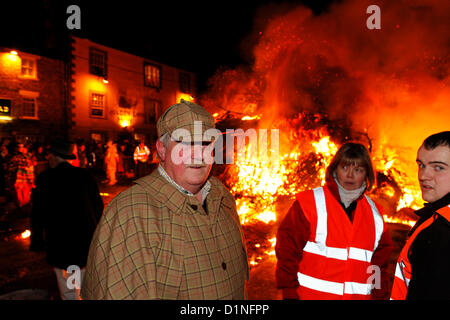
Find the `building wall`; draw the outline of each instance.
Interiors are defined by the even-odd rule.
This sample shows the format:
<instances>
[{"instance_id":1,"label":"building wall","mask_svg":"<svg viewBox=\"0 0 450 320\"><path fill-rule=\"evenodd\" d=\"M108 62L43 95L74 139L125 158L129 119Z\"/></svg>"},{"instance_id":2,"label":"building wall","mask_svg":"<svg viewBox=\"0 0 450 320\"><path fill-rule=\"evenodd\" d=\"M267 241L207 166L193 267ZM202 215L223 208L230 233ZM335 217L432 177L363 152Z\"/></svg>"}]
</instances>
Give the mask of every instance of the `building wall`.
<instances>
[{"instance_id":1,"label":"building wall","mask_svg":"<svg viewBox=\"0 0 450 320\"><path fill-rule=\"evenodd\" d=\"M92 133L101 133L104 140L118 138L124 134L128 134L134 138L144 134L147 143L153 143L156 139L156 120L163 111L171 105L179 101L181 97L188 97L195 94L195 75L191 73L99 44L86 39L73 37L72 70L71 110L69 114L71 121L70 135L73 140L79 139L90 140ZM107 84L102 77L91 73L89 68L90 58L90 47L107 53ZM144 62L148 62L161 67L161 89L144 86ZM105 103L104 118L95 118L90 113L90 105L93 93L104 95ZM155 120L145 122L146 112L145 107L147 101L159 101L161 108L155 112ZM191 93L187 95L180 92L179 79L179 73L189 74L190 80ZM124 129L124 121L128 121L128 126Z\"/></svg>"},{"instance_id":2,"label":"building wall","mask_svg":"<svg viewBox=\"0 0 450 320\"><path fill-rule=\"evenodd\" d=\"M19 51L17 55L10 54L8 49L0 51L0 99L11 101L10 119L6 120L3 117L0 121L0 137L14 136L19 140L44 141L50 136L65 136L65 124L64 71L64 62L59 60L52 59ZM35 65L34 69L35 73L31 76L22 76L22 67L23 59L34 61ZM35 101L37 112L34 116L25 115L23 111L24 105L27 101L29 104L30 99Z\"/></svg>"}]
</instances>

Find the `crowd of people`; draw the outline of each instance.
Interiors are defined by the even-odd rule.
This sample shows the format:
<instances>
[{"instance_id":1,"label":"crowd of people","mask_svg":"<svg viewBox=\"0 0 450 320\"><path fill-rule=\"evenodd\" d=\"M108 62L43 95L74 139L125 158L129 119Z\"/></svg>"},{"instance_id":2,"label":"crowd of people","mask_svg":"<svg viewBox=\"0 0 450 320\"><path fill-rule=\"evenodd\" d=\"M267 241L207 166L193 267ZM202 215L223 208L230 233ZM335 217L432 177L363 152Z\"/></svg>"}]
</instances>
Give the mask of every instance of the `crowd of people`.
<instances>
[{"instance_id":1,"label":"crowd of people","mask_svg":"<svg viewBox=\"0 0 450 320\"><path fill-rule=\"evenodd\" d=\"M152 155L151 149L147 147L143 141L134 141L124 140L120 144L110 139L106 144L92 140L87 143L80 139L74 145L74 153L77 158L68 162L74 166L88 169L102 183L113 185L119 182L126 182L130 179L140 177L148 174L156 160ZM23 207L30 203L31 190L35 187L35 182L40 173L49 168L48 157L49 143L27 142L18 141L13 137L0 139L0 197L5 201L14 203L19 207ZM147 156L142 156L143 145Z\"/></svg>"}]
</instances>

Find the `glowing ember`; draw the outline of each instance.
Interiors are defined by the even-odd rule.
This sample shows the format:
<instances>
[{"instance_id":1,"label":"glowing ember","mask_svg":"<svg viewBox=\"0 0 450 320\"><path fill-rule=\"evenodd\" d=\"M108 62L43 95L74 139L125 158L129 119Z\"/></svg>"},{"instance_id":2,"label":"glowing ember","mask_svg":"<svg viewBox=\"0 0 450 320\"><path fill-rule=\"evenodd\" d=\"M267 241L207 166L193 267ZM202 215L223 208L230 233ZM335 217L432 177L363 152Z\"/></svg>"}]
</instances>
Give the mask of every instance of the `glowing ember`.
<instances>
[{"instance_id":1,"label":"glowing ember","mask_svg":"<svg viewBox=\"0 0 450 320\"><path fill-rule=\"evenodd\" d=\"M398 218L386 215L383 215L384 221L387 223L396 223L401 224L408 225L411 227L413 227L415 225L416 221L414 220L402 219L398 219Z\"/></svg>"},{"instance_id":2,"label":"glowing ember","mask_svg":"<svg viewBox=\"0 0 450 320\"><path fill-rule=\"evenodd\" d=\"M256 120L260 119L260 116L258 115L254 116L245 116L241 118L241 120L246 121L252 120Z\"/></svg>"}]
</instances>

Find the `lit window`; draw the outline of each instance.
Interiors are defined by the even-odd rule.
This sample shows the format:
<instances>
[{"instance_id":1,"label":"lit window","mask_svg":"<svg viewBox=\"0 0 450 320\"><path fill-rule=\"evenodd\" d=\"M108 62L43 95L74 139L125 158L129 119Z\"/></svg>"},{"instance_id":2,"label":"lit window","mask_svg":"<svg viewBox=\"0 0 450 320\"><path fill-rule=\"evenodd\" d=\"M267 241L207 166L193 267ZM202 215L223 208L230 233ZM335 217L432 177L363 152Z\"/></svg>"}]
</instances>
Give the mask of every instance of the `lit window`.
<instances>
[{"instance_id":1,"label":"lit window","mask_svg":"<svg viewBox=\"0 0 450 320\"><path fill-rule=\"evenodd\" d=\"M161 68L160 66L147 63L144 62L144 85L150 87L152 87L160 89L161 87Z\"/></svg>"},{"instance_id":2,"label":"lit window","mask_svg":"<svg viewBox=\"0 0 450 320\"><path fill-rule=\"evenodd\" d=\"M107 78L107 53L104 51L99 50L94 48L90 48L89 55L89 72L92 74L102 77Z\"/></svg>"},{"instance_id":3,"label":"lit window","mask_svg":"<svg viewBox=\"0 0 450 320\"><path fill-rule=\"evenodd\" d=\"M105 98L104 94L96 93L91 93L90 98L90 116L96 118L105 118Z\"/></svg>"},{"instance_id":4,"label":"lit window","mask_svg":"<svg viewBox=\"0 0 450 320\"><path fill-rule=\"evenodd\" d=\"M36 78L36 60L27 58L22 58L21 69L21 76L29 78Z\"/></svg>"}]
</instances>

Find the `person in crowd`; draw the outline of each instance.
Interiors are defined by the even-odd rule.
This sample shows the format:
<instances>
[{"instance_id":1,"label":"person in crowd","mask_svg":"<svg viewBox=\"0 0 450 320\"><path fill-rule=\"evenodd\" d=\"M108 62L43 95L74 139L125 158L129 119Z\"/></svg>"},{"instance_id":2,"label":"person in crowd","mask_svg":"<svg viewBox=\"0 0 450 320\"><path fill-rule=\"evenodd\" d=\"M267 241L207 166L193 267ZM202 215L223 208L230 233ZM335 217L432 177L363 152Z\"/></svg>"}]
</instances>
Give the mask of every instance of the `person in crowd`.
<instances>
[{"instance_id":1,"label":"person in crowd","mask_svg":"<svg viewBox=\"0 0 450 320\"><path fill-rule=\"evenodd\" d=\"M80 166L80 162L78 156L78 149L77 144L73 144L73 153L75 157L75 159L68 159L67 162L71 164L71 165L75 167L79 167Z\"/></svg>"},{"instance_id":2,"label":"person in crowd","mask_svg":"<svg viewBox=\"0 0 450 320\"><path fill-rule=\"evenodd\" d=\"M420 218L409 232L407 241L401 252L396 265L395 275L391 295L391 300L423 300L427 299L444 300L450 299L450 196L450 131L445 131L428 136L417 151L418 178L423 200L426 201L425 206L415 212Z\"/></svg>"},{"instance_id":3,"label":"person in crowd","mask_svg":"<svg viewBox=\"0 0 450 320\"><path fill-rule=\"evenodd\" d=\"M88 167L87 154L86 150L86 146L84 142L80 142L78 146L78 151L79 167L83 168L87 168Z\"/></svg>"},{"instance_id":4,"label":"person in crowd","mask_svg":"<svg viewBox=\"0 0 450 320\"><path fill-rule=\"evenodd\" d=\"M324 186L302 192L296 195L296 199L283 220L278 230L275 250L277 259L276 276L277 287L282 290L283 299L318 300L365 299L389 299L389 277L387 270L389 259L392 249L392 240L383 220L381 207L366 194L375 184L375 176L369 152L362 144L349 142L343 145L336 153L326 171L326 182Z\"/></svg>"},{"instance_id":5,"label":"person in crowd","mask_svg":"<svg viewBox=\"0 0 450 320\"><path fill-rule=\"evenodd\" d=\"M2 139L2 141L0 144L0 196L1 202L6 202L7 200L7 166L9 158L8 141L7 139Z\"/></svg>"},{"instance_id":6,"label":"person in crowd","mask_svg":"<svg viewBox=\"0 0 450 320\"><path fill-rule=\"evenodd\" d=\"M118 154L119 158L117 171L118 173L119 180L126 178L128 173L129 173L129 167L128 162L129 158L126 153L126 146L123 142L119 147Z\"/></svg>"},{"instance_id":7,"label":"person in crowd","mask_svg":"<svg viewBox=\"0 0 450 320\"><path fill-rule=\"evenodd\" d=\"M35 156L36 160L36 164L34 168L34 172L35 178L42 172L47 169L48 165L48 161L46 151L43 145L39 144L36 148L34 156Z\"/></svg>"},{"instance_id":8,"label":"person in crowd","mask_svg":"<svg viewBox=\"0 0 450 320\"><path fill-rule=\"evenodd\" d=\"M58 140L53 142L49 151L49 164L50 168L39 175L35 189L32 195L31 230L30 251L46 251L46 262L54 268L62 300L80 300L80 288L85 270L89 247L94 231L103 211L103 202L96 182L89 172L85 169L72 166L67 160L76 159L72 143L64 140ZM72 276L71 272L78 272L78 274ZM74 277L79 276L78 281Z\"/></svg>"},{"instance_id":9,"label":"person in crowd","mask_svg":"<svg viewBox=\"0 0 450 320\"><path fill-rule=\"evenodd\" d=\"M105 163L107 180L108 180L108 185L112 186L116 184L117 182L117 178L116 178L118 162L119 162L119 157L117 149L117 144L111 140L109 140L107 144L107 148L104 159Z\"/></svg>"},{"instance_id":10,"label":"person in crowd","mask_svg":"<svg viewBox=\"0 0 450 320\"><path fill-rule=\"evenodd\" d=\"M99 172L103 172L104 174L104 159L105 155L103 145L101 142L95 142L94 152L95 154L96 162L96 168Z\"/></svg>"},{"instance_id":11,"label":"person in crowd","mask_svg":"<svg viewBox=\"0 0 450 320\"><path fill-rule=\"evenodd\" d=\"M144 139L142 139L139 144L135 149L134 153L134 157L136 172L135 170L136 178L139 178L147 174L148 158L149 160L150 154L151 156L150 150L145 144Z\"/></svg>"},{"instance_id":12,"label":"person in crowd","mask_svg":"<svg viewBox=\"0 0 450 320\"><path fill-rule=\"evenodd\" d=\"M95 148L95 144L91 142L89 145L87 153L87 167L90 169L94 169L96 168L97 156L96 158Z\"/></svg>"},{"instance_id":13,"label":"person in crowd","mask_svg":"<svg viewBox=\"0 0 450 320\"><path fill-rule=\"evenodd\" d=\"M23 143L19 143L17 146L18 153L12 158L12 165L16 170L15 181L14 185L16 192L19 207L23 207L29 203L31 199L31 194L32 190L35 186L34 166L36 165L36 160L34 156L28 151L29 147Z\"/></svg>"},{"instance_id":14,"label":"person in crowd","mask_svg":"<svg viewBox=\"0 0 450 320\"><path fill-rule=\"evenodd\" d=\"M244 237L233 196L217 178L209 176L212 164L212 137L203 136L206 130L215 127L214 119L211 114L197 104L182 100L167 109L157 122L158 139L156 143L158 154L161 160L160 166L150 174L135 181L133 186L116 196L107 207L94 235L90 249L86 273L81 295L85 299L246 299L246 281L248 277L248 264ZM202 123L202 129L194 130L194 120ZM175 136L176 129L184 129L185 136ZM177 156L181 156L182 162L175 161Z\"/></svg>"}]
</instances>

